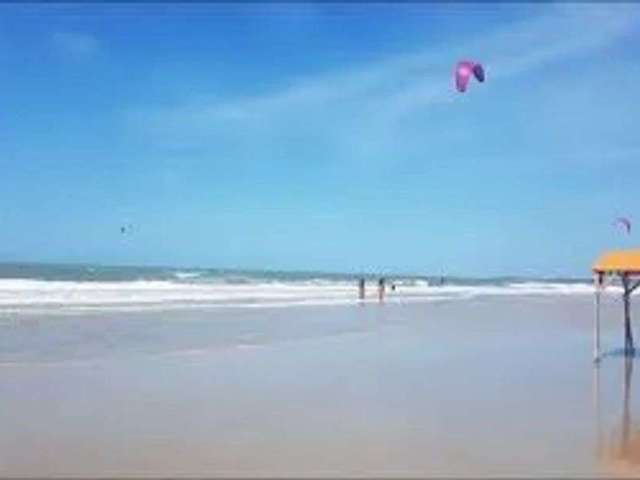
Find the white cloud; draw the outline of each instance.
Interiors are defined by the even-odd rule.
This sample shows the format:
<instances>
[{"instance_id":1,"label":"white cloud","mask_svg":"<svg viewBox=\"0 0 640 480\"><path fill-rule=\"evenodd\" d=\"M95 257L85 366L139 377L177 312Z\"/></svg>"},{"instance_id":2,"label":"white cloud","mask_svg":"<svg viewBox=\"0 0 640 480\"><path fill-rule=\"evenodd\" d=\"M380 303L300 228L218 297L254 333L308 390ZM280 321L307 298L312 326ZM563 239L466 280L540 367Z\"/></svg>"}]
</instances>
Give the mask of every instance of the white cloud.
<instances>
[{"instance_id":1,"label":"white cloud","mask_svg":"<svg viewBox=\"0 0 640 480\"><path fill-rule=\"evenodd\" d=\"M462 41L458 44L427 49L312 77L292 79L288 87L265 95L248 96L227 100L194 98L192 102L172 107L149 108L145 107L129 110L129 121L162 141L185 145L202 145L221 140L233 142L245 132L251 132L255 141L275 142L278 136L324 138L326 144L347 149L359 148L362 154L383 148L397 122L406 114L423 111L426 107L455 100L452 82L453 64L457 59L467 57L481 59L485 64L489 83L495 83L571 57L583 55L619 40L634 30L640 18L640 8L634 5L619 4L608 6L581 4L549 5L542 16L505 27L494 32Z\"/></svg>"},{"instance_id":2,"label":"white cloud","mask_svg":"<svg viewBox=\"0 0 640 480\"><path fill-rule=\"evenodd\" d=\"M94 36L85 33L71 32L55 32L52 37L52 41L56 49L62 53L76 57L87 57L92 55L98 50L99 46L98 40Z\"/></svg>"}]
</instances>

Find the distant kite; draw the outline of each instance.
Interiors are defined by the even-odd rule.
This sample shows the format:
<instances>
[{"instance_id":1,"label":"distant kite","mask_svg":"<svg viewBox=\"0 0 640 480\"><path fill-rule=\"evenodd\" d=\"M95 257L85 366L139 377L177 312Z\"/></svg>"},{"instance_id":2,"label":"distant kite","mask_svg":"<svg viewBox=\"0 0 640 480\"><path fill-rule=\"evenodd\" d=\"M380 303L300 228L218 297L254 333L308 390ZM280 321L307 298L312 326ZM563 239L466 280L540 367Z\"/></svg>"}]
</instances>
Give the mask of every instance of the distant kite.
<instances>
[{"instance_id":1,"label":"distant kite","mask_svg":"<svg viewBox=\"0 0 640 480\"><path fill-rule=\"evenodd\" d=\"M120 233L123 235L132 233L133 226L132 224L128 224L120 227Z\"/></svg>"},{"instance_id":2,"label":"distant kite","mask_svg":"<svg viewBox=\"0 0 640 480\"><path fill-rule=\"evenodd\" d=\"M619 224L623 226L628 234L632 233L631 232L631 220L625 217L619 217L615 220L614 224Z\"/></svg>"},{"instance_id":3,"label":"distant kite","mask_svg":"<svg viewBox=\"0 0 640 480\"><path fill-rule=\"evenodd\" d=\"M465 60L458 62L455 72L455 81L457 90L462 93L466 91L469 81L472 76L475 77L478 82L482 83L485 79L485 74L483 66L479 63Z\"/></svg>"}]
</instances>

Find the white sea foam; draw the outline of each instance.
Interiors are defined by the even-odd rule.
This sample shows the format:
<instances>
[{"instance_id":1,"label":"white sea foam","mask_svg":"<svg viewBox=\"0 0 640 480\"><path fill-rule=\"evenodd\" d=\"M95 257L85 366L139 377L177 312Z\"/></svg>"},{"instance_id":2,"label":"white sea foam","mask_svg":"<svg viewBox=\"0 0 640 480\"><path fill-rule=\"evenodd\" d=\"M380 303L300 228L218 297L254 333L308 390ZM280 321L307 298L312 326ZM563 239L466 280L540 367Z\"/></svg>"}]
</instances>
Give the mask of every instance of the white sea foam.
<instances>
[{"instance_id":1,"label":"white sea foam","mask_svg":"<svg viewBox=\"0 0 640 480\"><path fill-rule=\"evenodd\" d=\"M159 281L95 282L61 281L47 281L27 279L0 279L0 312L72 310L135 310L157 308L211 307L248 308L279 307L307 305L357 304L357 287L354 282L342 281L312 280L287 282L281 281L242 283ZM456 285L431 286L426 282L399 282L395 291L388 289L387 301L392 303L449 301L461 300L483 296L504 296L587 295L593 293L593 287L585 283L526 282L504 284ZM366 302L376 301L377 292L375 284L368 284Z\"/></svg>"},{"instance_id":2,"label":"white sea foam","mask_svg":"<svg viewBox=\"0 0 640 480\"><path fill-rule=\"evenodd\" d=\"M175 277L181 280L192 279L200 277L202 274L202 272L198 272L184 271L186 272L178 271L180 272L175 272L174 275Z\"/></svg>"}]
</instances>

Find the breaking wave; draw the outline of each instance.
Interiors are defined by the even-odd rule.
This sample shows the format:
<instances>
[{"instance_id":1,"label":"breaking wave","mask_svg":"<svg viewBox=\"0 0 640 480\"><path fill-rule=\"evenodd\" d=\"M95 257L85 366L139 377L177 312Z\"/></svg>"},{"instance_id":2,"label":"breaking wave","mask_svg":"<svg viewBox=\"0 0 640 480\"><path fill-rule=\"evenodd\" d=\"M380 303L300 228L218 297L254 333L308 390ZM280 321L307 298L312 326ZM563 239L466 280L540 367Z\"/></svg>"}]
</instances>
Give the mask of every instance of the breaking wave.
<instances>
[{"instance_id":1,"label":"breaking wave","mask_svg":"<svg viewBox=\"0 0 640 480\"><path fill-rule=\"evenodd\" d=\"M243 282L237 279L196 282L200 275L186 272L172 280L94 281L43 280L18 278L0 278L0 312L75 310L132 310L164 308L205 307L239 307L248 308L281 307L303 305L329 305L354 304L359 303L357 283L349 280L311 279L292 281L259 281L243 278ZM388 288L386 300L391 303L449 301L462 300L484 296L519 296L588 295L593 293L593 287L587 283L540 282L536 281L473 285L431 285L426 281L399 281L394 281L395 291ZM364 302L377 302L376 283L369 281Z\"/></svg>"}]
</instances>

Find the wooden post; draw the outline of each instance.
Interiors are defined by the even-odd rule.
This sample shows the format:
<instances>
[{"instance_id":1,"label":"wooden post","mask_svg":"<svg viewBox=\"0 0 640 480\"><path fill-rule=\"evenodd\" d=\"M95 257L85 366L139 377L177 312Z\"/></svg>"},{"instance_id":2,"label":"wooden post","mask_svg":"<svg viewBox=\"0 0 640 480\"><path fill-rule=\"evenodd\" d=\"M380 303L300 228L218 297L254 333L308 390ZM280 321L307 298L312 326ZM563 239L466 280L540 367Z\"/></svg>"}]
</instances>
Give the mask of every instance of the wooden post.
<instances>
[{"instance_id":1,"label":"wooden post","mask_svg":"<svg viewBox=\"0 0 640 480\"><path fill-rule=\"evenodd\" d=\"M622 273L622 282L624 290L623 298L624 304L625 337L625 347L624 349L625 355L634 355L634 347L633 336L631 327L630 308L630 300L631 290L629 284L629 278L627 273Z\"/></svg>"},{"instance_id":2,"label":"wooden post","mask_svg":"<svg viewBox=\"0 0 640 480\"><path fill-rule=\"evenodd\" d=\"M597 362L600 360L600 303L602 283L602 274L598 273L594 278L595 288L595 307L594 330L594 344L593 349L594 361Z\"/></svg>"}]
</instances>

